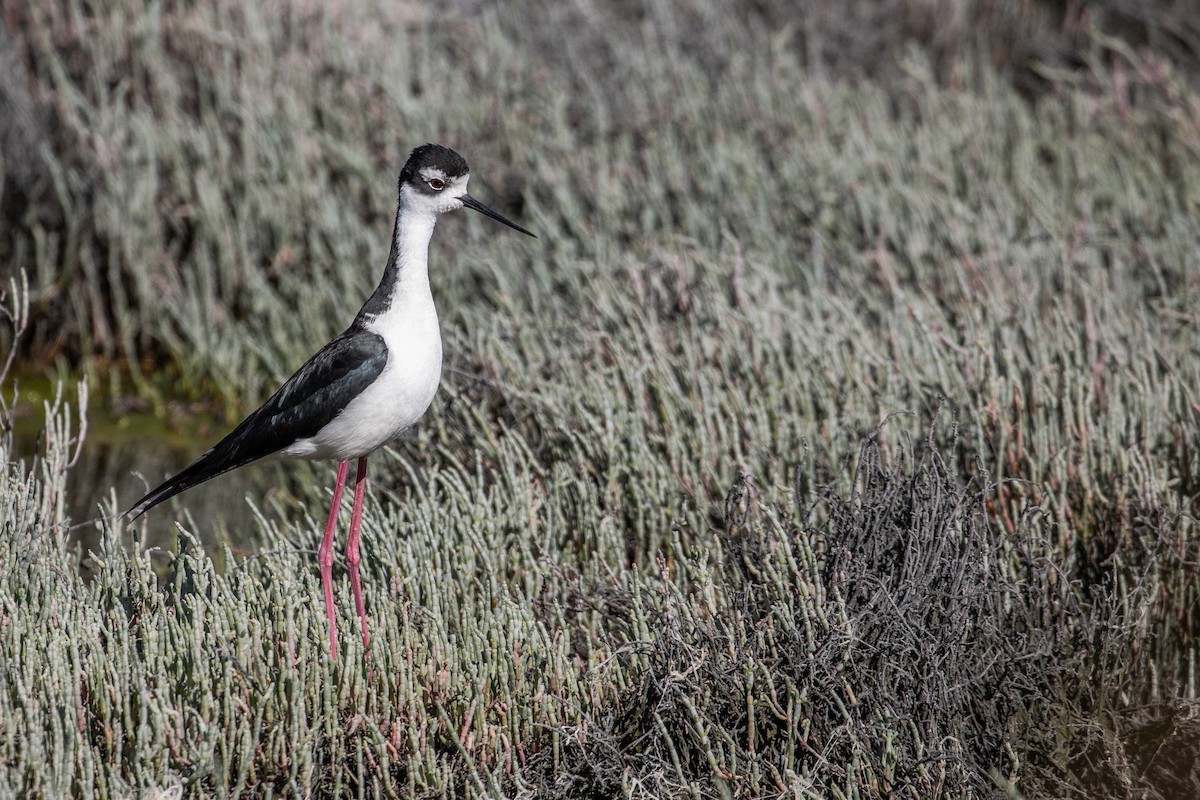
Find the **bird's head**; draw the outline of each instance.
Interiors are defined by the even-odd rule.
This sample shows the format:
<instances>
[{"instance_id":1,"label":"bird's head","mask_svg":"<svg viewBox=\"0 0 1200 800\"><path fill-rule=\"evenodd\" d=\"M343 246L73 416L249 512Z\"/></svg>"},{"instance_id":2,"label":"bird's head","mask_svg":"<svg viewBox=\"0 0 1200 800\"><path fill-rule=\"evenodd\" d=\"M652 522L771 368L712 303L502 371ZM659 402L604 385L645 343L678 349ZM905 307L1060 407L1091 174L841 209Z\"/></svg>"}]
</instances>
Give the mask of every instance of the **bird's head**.
<instances>
[{"instance_id":1,"label":"bird's head","mask_svg":"<svg viewBox=\"0 0 1200 800\"><path fill-rule=\"evenodd\" d=\"M535 235L476 200L467 193L467 186L470 176L469 167L463 157L451 149L430 143L414 148L401 172L399 182L401 201L416 211L422 211L436 216L466 206L529 236Z\"/></svg>"}]
</instances>

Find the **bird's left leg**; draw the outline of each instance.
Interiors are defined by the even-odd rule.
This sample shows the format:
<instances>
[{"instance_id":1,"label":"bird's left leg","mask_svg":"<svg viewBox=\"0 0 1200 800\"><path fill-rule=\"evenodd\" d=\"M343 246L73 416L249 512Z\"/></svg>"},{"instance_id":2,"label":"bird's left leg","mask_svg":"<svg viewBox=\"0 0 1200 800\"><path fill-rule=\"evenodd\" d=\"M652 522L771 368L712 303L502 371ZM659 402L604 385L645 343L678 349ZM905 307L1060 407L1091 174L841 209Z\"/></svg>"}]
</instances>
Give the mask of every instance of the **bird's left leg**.
<instances>
[{"instance_id":1,"label":"bird's left leg","mask_svg":"<svg viewBox=\"0 0 1200 800\"><path fill-rule=\"evenodd\" d=\"M333 542L341 499L348 468L348 460L343 460L339 464L330 512L321 546L318 555L318 560L330 632L330 648L331 656L337 658L337 635L332 584Z\"/></svg>"},{"instance_id":2,"label":"bird's left leg","mask_svg":"<svg viewBox=\"0 0 1200 800\"><path fill-rule=\"evenodd\" d=\"M358 459L356 476L354 500L346 556L357 611L361 624L364 647L364 651L369 651L369 638L367 621L359 575L359 566L361 559L359 549L359 533L366 482L367 457L363 456Z\"/></svg>"}]
</instances>

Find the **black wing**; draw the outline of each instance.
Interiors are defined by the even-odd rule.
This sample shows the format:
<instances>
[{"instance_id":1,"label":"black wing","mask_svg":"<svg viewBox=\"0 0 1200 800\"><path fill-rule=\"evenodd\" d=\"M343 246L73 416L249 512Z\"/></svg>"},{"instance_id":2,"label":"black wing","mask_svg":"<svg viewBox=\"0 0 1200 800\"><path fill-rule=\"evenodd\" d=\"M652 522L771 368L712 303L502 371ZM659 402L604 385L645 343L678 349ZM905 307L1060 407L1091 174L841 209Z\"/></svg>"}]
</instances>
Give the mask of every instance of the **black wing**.
<instances>
[{"instance_id":1,"label":"black wing","mask_svg":"<svg viewBox=\"0 0 1200 800\"><path fill-rule=\"evenodd\" d=\"M262 405L197 461L147 494L125 513L135 518L173 496L221 474L284 449L299 440L313 436L336 417L348 403L375 380L386 366L387 350L382 337L353 325L315 354Z\"/></svg>"}]
</instances>

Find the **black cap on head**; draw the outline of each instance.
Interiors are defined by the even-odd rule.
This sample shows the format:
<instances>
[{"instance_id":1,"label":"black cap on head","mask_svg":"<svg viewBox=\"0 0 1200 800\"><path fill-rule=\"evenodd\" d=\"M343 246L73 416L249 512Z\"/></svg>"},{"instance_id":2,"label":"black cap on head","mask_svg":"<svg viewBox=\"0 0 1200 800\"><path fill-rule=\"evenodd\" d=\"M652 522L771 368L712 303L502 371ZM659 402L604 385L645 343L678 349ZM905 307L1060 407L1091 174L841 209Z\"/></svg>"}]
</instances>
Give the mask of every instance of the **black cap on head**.
<instances>
[{"instance_id":1,"label":"black cap on head","mask_svg":"<svg viewBox=\"0 0 1200 800\"><path fill-rule=\"evenodd\" d=\"M420 183L422 170L429 168L439 170L446 179L456 178L469 173L469 167L464 158L455 151L437 144L429 143L413 149L400 175L400 183L411 181Z\"/></svg>"}]
</instances>

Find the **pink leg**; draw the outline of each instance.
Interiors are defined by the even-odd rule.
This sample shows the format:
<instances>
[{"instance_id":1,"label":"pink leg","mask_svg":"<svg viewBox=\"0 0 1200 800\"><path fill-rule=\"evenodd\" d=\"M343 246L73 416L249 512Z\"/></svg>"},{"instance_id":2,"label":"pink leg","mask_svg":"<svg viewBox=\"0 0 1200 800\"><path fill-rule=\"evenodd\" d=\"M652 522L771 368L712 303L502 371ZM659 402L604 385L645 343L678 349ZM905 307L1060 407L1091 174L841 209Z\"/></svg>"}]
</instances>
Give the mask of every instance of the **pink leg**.
<instances>
[{"instance_id":1,"label":"pink leg","mask_svg":"<svg viewBox=\"0 0 1200 800\"><path fill-rule=\"evenodd\" d=\"M332 657L337 658L337 636L332 585L333 544L340 503L349 465L348 460L342 460L339 465L332 503L323 540L319 550L318 558L321 578L330 630L330 651Z\"/></svg>"},{"instance_id":2,"label":"pink leg","mask_svg":"<svg viewBox=\"0 0 1200 800\"><path fill-rule=\"evenodd\" d=\"M359 548L359 533L366 482L367 456L359 457L357 465L354 501L346 555L357 612L361 623L364 647L364 651L369 652L369 636L365 609L359 576L360 553Z\"/></svg>"}]
</instances>

